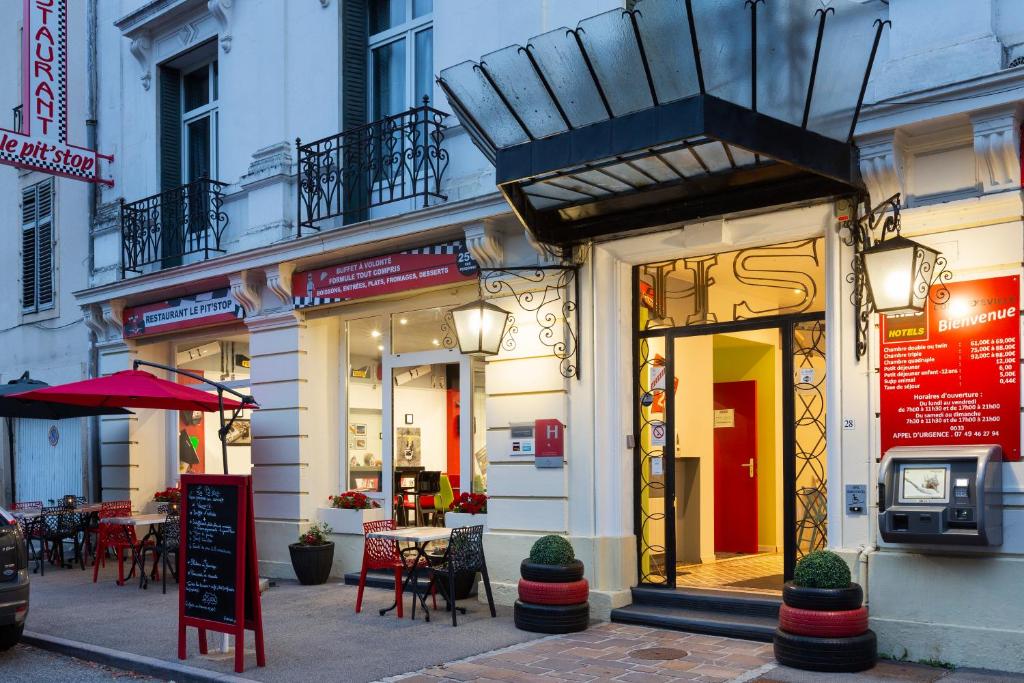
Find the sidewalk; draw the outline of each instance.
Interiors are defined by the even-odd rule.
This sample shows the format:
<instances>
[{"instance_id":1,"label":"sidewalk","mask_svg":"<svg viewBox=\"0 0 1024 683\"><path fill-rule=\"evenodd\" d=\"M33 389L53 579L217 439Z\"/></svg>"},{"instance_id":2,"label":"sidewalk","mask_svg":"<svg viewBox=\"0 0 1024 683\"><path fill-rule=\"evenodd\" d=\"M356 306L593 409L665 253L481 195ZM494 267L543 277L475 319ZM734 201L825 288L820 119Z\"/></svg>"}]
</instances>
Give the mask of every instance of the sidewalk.
<instances>
[{"instance_id":1,"label":"sidewalk","mask_svg":"<svg viewBox=\"0 0 1024 683\"><path fill-rule=\"evenodd\" d=\"M462 603L469 611L454 629L442 609L430 623L377 615L377 609L391 605L393 592L367 588L361 615L353 612L357 589L334 582L319 586L302 586L294 582L281 582L263 595L267 668L256 668L251 634L248 638L244 679L262 681L334 680L357 683L382 680L428 683L455 681L617 681L631 683L755 681L769 683L816 683L820 681L910 681L954 683L1023 682L1024 677L973 671L957 671L912 664L882 662L871 671L856 675L825 675L777 667L769 644L618 624L596 624L584 633L547 637L515 630L509 609L498 607L498 618L490 618L486 606L471 600ZM177 591L173 582L163 596L158 582L141 591L135 582L119 587L113 582L117 571L107 566L96 585L91 582L92 571L49 569L44 577L33 576L27 630L49 640L56 650L125 668L125 656L138 662L138 669L158 678L177 680L234 680L232 654L199 655L195 630L189 632L189 658L183 662L176 658ZM211 648L219 644L220 636L212 635Z\"/></svg>"}]
</instances>

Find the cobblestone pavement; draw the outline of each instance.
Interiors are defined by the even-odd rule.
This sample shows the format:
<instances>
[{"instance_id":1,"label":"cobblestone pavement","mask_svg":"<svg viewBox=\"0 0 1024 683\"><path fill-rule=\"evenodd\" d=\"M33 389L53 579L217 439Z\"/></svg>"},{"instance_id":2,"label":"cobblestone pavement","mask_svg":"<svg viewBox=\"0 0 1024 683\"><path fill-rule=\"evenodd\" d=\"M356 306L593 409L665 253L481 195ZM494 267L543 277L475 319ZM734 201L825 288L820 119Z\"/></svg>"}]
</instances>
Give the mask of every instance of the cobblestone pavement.
<instances>
[{"instance_id":1,"label":"cobblestone pavement","mask_svg":"<svg viewBox=\"0 0 1024 683\"><path fill-rule=\"evenodd\" d=\"M771 644L603 622L582 633L550 637L388 679L405 683L434 683L456 681L488 682L493 681L620 681L630 683L669 683L679 681L757 683L839 683L847 681L870 682L898 681L905 683L1022 683L1024 676L967 669L955 670L903 662L881 661L870 671L857 674L829 674L801 671L777 665L773 657ZM644 658L649 656L670 657L658 659Z\"/></svg>"}]
</instances>

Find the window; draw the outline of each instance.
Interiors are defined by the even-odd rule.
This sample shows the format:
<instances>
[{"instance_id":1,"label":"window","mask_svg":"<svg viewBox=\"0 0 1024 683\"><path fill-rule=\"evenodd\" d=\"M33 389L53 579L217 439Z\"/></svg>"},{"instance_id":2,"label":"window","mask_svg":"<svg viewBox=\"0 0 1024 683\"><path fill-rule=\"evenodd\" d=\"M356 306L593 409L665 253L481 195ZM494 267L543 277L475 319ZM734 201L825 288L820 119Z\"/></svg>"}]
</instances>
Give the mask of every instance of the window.
<instances>
[{"instance_id":1,"label":"window","mask_svg":"<svg viewBox=\"0 0 1024 683\"><path fill-rule=\"evenodd\" d=\"M53 203L54 181L50 179L24 189L22 193L22 309L26 314L53 308L54 302L53 279Z\"/></svg>"},{"instance_id":2,"label":"window","mask_svg":"<svg viewBox=\"0 0 1024 683\"><path fill-rule=\"evenodd\" d=\"M371 120L383 118L422 104L423 97L432 95L432 51L432 18L433 0L372 0L369 10L369 103Z\"/></svg>"},{"instance_id":3,"label":"window","mask_svg":"<svg viewBox=\"0 0 1024 683\"><path fill-rule=\"evenodd\" d=\"M218 62L214 60L184 74L181 79L181 100L182 104L181 123L182 157L182 174L186 184L202 178L217 178L217 136L218 114L217 108L218 92Z\"/></svg>"}]
</instances>

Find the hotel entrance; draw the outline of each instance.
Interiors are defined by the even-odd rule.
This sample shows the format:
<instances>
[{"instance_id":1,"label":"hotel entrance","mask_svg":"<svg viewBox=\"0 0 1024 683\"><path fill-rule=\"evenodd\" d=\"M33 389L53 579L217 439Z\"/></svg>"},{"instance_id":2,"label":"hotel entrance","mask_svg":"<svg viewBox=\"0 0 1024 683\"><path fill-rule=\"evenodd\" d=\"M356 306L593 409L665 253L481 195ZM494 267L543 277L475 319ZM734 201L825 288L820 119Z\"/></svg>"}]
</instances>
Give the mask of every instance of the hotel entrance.
<instances>
[{"instance_id":1,"label":"hotel entrance","mask_svg":"<svg viewBox=\"0 0 1024 683\"><path fill-rule=\"evenodd\" d=\"M649 264L635 268L636 314L636 512L640 584L777 594L801 555L826 546L825 341L822 240L812 240Z\"/></svg>"}]
</instances>

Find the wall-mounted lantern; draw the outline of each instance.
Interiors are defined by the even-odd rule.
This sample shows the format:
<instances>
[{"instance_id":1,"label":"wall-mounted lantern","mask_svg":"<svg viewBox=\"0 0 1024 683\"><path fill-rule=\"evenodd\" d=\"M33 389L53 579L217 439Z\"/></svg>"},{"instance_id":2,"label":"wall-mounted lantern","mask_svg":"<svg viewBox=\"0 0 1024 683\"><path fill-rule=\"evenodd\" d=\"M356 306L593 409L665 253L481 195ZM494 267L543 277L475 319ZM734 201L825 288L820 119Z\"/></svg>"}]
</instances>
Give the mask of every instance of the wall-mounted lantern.
<instances>
[{"instance_id":1,"label":"wall-mounted lantern","mask_svg":"<svg viewBox=\"0 0 1024 683\"><path fill-rule=\"evenodd\" d=\"M946 259L936 250L901 236L900 194L896 193L861 217L854 215L844 221L842 227L850 231L845 243L855 251L851 272L846 278L854 287L851 300L857 312L855 357L858 361L866 352L867 330L871 312L889 316L914 315L924 311L929 301L942 304L950 297L944 283L952 279L952 273L946 269Z\"/></svg>"},{"instance_id":2,"label":"wall-mounted lantern","mask_svg":"<svg viewBox=\"0 0 1024 683\"><path fill-rule=\"evenodd\" d=\"M511 314L507 311L482 299L478 300L451 310L458 342L462 354L485 356L498 354Z\"/></svg>"}]
</instances>

